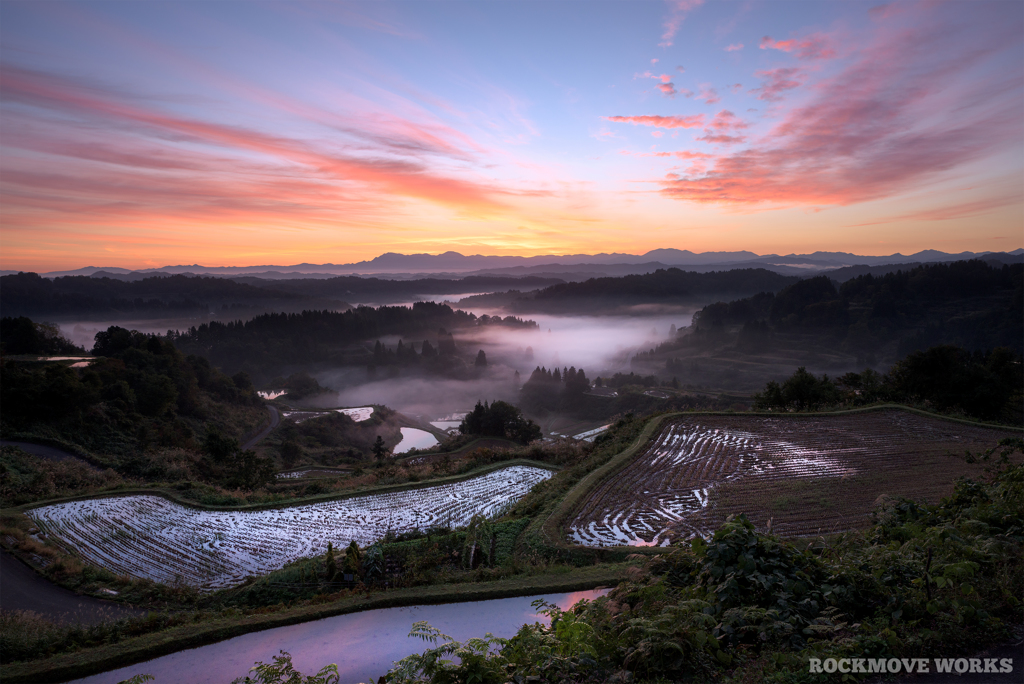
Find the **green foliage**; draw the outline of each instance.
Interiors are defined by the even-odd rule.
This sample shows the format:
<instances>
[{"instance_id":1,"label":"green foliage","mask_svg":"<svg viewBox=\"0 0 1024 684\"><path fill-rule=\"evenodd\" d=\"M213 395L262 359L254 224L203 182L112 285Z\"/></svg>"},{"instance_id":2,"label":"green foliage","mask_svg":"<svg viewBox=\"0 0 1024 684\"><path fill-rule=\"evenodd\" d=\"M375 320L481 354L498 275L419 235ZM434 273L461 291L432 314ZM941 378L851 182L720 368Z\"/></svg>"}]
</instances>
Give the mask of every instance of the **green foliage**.
<instances>
[{"instance_id":1,"label":"green foliage","mask_svg":"<svg viewBox=\"0 0 1024 684\"><path fill-rule=\"evenodd\" d=\"M768 382L763 391L755 395L754 407L758 410L816 410L823 407L863 405L878 401L914 403L922 402L940 411L960 413L986 420L998 420L1012 424L1020 424L1024 419L1022 392L1024 387L1024 364L1009 348L999 348L986 352L970 352L948 344L913 353L898 362L883 376L868 368L862 373L848 373L834 380L825 375L819 379L801 367L781 385L774 381Z\"/></svg>"},{"instance_id":2,"label":"green foliage","mask_svg":"<svg viewBox=\"0 0 1024 684\"><path fill-rule=\"evenodd\" d=\"M36 323L22 315L21 317L3 317L0 321L0 353L8 354L55 355L74 355L85 354L85 350L66 339L54 323Z\"/></svg>"},{"instance_id":3,"label":"green foliage","mask_svg":"<svg viewBox=\"0 0 1024 684\"><path fill-rule=\"evenodd\" d=\"M340 678L337 665L331 664L324 667L316 674L306 676L296 670L292 663L292 657L287 651L280 651L279 655L273 657L273 663L258 662L250 671L250 675L233 680L232 684L339 684Z\"/></svg>"},{"instance_id":4,"label":"green foliage","mask_svg":"<svg viewBox=\"0 0 1024 684\"><path fill-rule=\"evenodd\" d=\"M1024 468L1012 455L1024 452L1024 441L1017 437L978 457L998 461L991 483L960 481L953 495L934 507L901 500L884 503L871 530L799 546L756 531L744 515L729 520L707 541L699 539L647 561L606 597L563 611L541 604L552 624L525 625L511 640L482 639L476 642L472 674L480 681L797 681L806 673L807 657L847 657L898 658L960 655L1011 634L1006 626L1024 619L1024 604L1018 599L1024 584ZM469 681L470 670L444 658L464 647L448 639L445 645L406 659L388 675L388 681L413 682ZM420 623L414 632L446 638Z\"/></svg>"},{"instance_id":5,"label":"green foliage","mask_svg":"<svg viewBox=\"0 0 1024 684\"><path fill-rule=\"evenodd\" d=\"M378 462L383 462L389 452L381 435L377 435L376 439L372 446L372 451L375 457Z\"/></svg>"},{"instance_id":6,"label":"green foliage","mask_svg":"<svg viewBox=\"0 0 1024 684\"><path fill-rule=\"evenodd\" d=\"M154 676L147 674L137 674L129 678L118 683L119 684L143 684L146 682L154 680L155 678Z\"/></svg>"},{"instance_id":7,"label":"green foliage","mask_svg":"<svg viewBox=\"0 0 1024 684\"><path fill-rule=\"evenodd\" d=\"M218 482L230 487L252 490L260 487L274 480L275 464L270 458L258 456L255 451L242 449L237 439L226 437L214 428L210 428L204 440L203 447L207 460L201 464L204 474L212 481Z\"/></svg>"},{"instance_id":8,"label":"green foliage","mask_svg":"<svg viewBox=\"0 0 1024 684\"><path fill-rule=\"evenodd\" d=\"M61 441L94 456L94 461L111 465L122 475L153 481L171 477L190 479L203 475L230 486L253 486L264 479L265 463L240 454L230 482L220 476L221 462L210 463L211 468L193 467L203 434L209 430L238 433L265 420L262 404L244 373L232 379L212 368L204 358L186 357L164 338L113 326L97 334L96 349L102 355L86 368L72 368L60 363L21 362L4 359L0 364L0 428L5 436L20 435L28 441ZM170 452L191 453L192 457L164 457Z\"/></svg>"},{"instance_id":9,"label":"green foliage","mask_svg":"<svg viewBox=\"0 0 1024 684\"><path fill-rule=\"evenodd\" d=\"M840 394L835 384L825 375L819 379L801 367L781 385L774 381L767 383L764 391L754 396L754 410L813 410L837 404L840 399Z\"/></svg>"},{"instance_id":10,"label":"green foliage","mask_svg":"<svg viewBox=\"0 0 1024 684\"><path fill-rule=\"evenodd\" d=\"M541 430L532 420L526 419L518 408L504 401L495 401L489 405L485 402L477 402L474 410L466 415L459 427L461 434L497 437L508 439L524 445L543 436Z\"/></svg>"},{"instance_id":11,"label":"green foliage","mask_svg":"<svg viewBox=\"0 0 1024 684\"><path fill-rule=\"evenodd\" d=\"M100 470L84 463L72 460L54 461L41 459L12 446L2 446L0 450L0 507L8 507L41 500L87 493L122 484L125 480L112 469Z\"/></svg>"},{"instance_id":12,"label":"green foliage","mask_svg":"<svg viewBox=\"0 0 1024 684\"><path fill-rule=\"evenodd\" d=\"M385 677L388 684L417 684L424 682L439 684L500 684L506 681L504 674L504 658L496 657L495 650L507 644L507 640L497 638L488 633L483 639L475 638L461 643L444 634L424 621L415 622L408 637L416 637L436 645L439 639L443 640L442 644L429 649L420 654L413 654L397 662Z\"/></svg>"}]
</instances>

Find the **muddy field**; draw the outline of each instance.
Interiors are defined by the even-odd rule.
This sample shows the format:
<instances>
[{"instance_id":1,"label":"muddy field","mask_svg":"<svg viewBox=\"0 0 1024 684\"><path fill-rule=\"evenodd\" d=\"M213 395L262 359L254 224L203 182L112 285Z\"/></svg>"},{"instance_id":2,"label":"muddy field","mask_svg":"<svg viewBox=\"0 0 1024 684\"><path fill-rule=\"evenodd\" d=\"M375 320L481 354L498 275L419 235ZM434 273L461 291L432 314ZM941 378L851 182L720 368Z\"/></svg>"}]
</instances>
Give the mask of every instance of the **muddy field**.
<instances>
[{"instance_id":1,"label":"muddy field","mask_svg":"<svg viewBox=\"0 0 1024 684\"><path fill-rule=\"evenodd\" d=\"M981 477L983 466L964 462L965 451L980 452L1013 433L927 417L906 411L890 410L838 416L695 416L667 422L636 459L591 494L569 526L569 541L590 546L625 545L664 545L675 539L709 534L731 514L744 512L758 527L791 537L855 529L868 525L876 501L881 495L902 496L933 503L951 493L957 476Z\"/></svg>"}]
</instances>

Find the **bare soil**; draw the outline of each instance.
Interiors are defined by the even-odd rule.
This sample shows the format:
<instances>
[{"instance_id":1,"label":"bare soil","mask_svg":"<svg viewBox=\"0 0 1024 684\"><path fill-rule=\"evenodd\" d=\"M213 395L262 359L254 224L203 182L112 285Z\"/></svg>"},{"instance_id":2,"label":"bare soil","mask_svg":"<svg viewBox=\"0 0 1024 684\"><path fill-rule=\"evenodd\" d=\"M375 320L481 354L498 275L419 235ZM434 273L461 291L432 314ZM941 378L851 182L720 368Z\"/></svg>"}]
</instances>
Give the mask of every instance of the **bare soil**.
<instances>
[{"instance_id":1,"label":"bare soil","mask_svg":"<svg viewBox=\"0 0 1024 684\"><path fill-rule=\"evenodd\" d=\"M976 426L894 409L833 416L781 415L777 417L696 415L667 422L639 456L609 481L596 488L570 524L570 540L588 545L661 544L671 539L709 534L731 514L745 513L758 528L789 536L805 536L857 529L870 525L870 516L881 496L904 496L920 502L935 503L952 492L957 477L983 478L984 465L967 463L963 456L968 450L976 454L1019 432Z\"/></svg>"}]
</instances>

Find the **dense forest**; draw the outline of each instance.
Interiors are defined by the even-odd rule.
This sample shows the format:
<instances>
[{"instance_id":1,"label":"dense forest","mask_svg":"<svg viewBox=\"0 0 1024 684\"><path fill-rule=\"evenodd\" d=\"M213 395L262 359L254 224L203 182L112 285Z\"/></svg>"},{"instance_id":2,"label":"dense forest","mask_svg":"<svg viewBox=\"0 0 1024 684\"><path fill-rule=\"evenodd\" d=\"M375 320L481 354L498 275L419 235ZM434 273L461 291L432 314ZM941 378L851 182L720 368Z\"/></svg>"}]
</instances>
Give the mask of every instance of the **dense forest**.
<instances>
[{"instance_id":1,"label":"dense forest","mask_svg":"<svg viewBox=\"0 0 1024 684\"><path fill-rule=\"evenodd\" d=\"M480 276L469 276L462 278L420 278L404 280L390 280L373 277L341 276L335 278L319 279L302 278L275 280L271 281L254 277L239 277L234 280L260 287L268 287L309 297L368 298L385 301L389 298L408 298L418 295L452 294L490 292L512 287L530 289L544 287L564 282L556 278L528 276L524 277Z\"/></svg>"},{"instance_id":2,"label":"dense forest","mask_svg":"<svg viewBox=\"0 0 1024 684\"><path fill-rule=\"evenodd\" d=\"M763 269L740 269L700 273L669 268L646 274L617 277L594 278L583 282L565 283L544 288L514 301L508 305L509 310L516 312L542 311L572 313L613 308L628 304L647 303L684 303L699 300L708 301L711 297L745 295L765 291L776 291L798 282L797 276L785 276Z\"/></svg>"},{"instance_id":3,"label":"dense forest","mask_svg":"<svg viewBox=\"0 0 1024 684\"><path fill-rule=\"evenodd\" d=\"M1024 425L1024 366L1019 355L1004 347L986 352L971 352L949 344L912 353L899 361L884 375L868 369L860 373L850 372L836 378L816 377L802 367L782 383L770 381L762 392L755 395L754 407L761 410L796 411L857 407L879 402L919 404L938 411L1018 426Z\"/></svg>"},{"instance_id":4,"label":"dense forest","mask_svg":"<svg viewBox=\"0 0 1024 684\"><path fill-rule=\"evenodd\" d=\"M85 350L64 338L57 326L52 324L35 322L28 318L23 317L5 317L0 320L0 354L27 355L52 355L85 354Z\"/></svg>"},{"instance_id":5,"label":"dense forest","mask_svg":"<svg viewBox=\"0 0 1024 684\"><path fill-rule=\"evenodd\" d=\"M214 308L229 308L264 306L282 308L303 300L300 295L213 277L175 275L151 277L135 281L79 276L68 276L49 279L33 273L19 273L0 277L0 307L7 316L50 317L80 317L101 316L115 318L123 316L154 317L190 316L207 314ZM348 306L339 301L341 308Z\"/></svg>"},{"instance_id":6,"label":"dense forest","mask_svg":"<svg viewBox=\"0 0 1024 684\"><path fill-rule=\"evenodd\" d=\"M800 281L775 294L764 292L744 299L707 305L694 316L694 327L699 334L694 340L727 326L744 326L739 336L756 339L769 331L825 335L849 349L872 349L898 338L900 356L937 344L958 344L971 350L1007 346L1024 353L1024 264L994 267L982 261L973 260L954 263L922 266L877 277L869 274L852 278L838 287L825 275Z\"/></svg>"},{"instance_id":7,"label":"dense forest","mask_svg":"<svg viewBox=\"0 0 1024 684\"><path fill-rule=\"evenodd\" d=\"M95 358L86 368L74 368L63 362L16 361L6 357L0 364L0 433L5 438L54 443L90 456L96 466L111 468L122 476L145 479L195 479L231 486L253 487L256 468L262 481L268 479L268 464L256 461L239 447L239 438L265 422L268 416L247 375L241 372L230 377L213 368L205 358L184 355L164 338L113 327L96 335ZM23 468L8 466L0 470L7 487Z\"/></svg>"},{"instance_id":8,"label":"dense forest","mask_svg":"<svg viewBox=\"0 0 1024 684\"><path fill-rule=\"evenodd\" d=\"M387 366L424 362L424 367L451 370L452 365L445 361L455 356L457 347L452 331L485 326L516 328L537 328L537 323L510 316L505 317L477 316L442 304L419 302L410 307L398 306L360 307L343 312L325 311L304 311L298 314L264 314L243 322L211 323L170 334L170 340L186 353L202 355L229 373L244 369L255 378L268 378L278 374L286 366L317 364ZM361 343L388 335L400 335L408 339L425 340L418 353L410 343L391 349L377 343L371 353Z\"/></svg>"},{"instance_id":9,"label":"dense forest","mask_svg":"<svg viewBox=\"0 0 1024 684\"><path fill-rule=\"evenodd\" d=\"M205 315L212 312L237 314L270 311L300 311L306 309L343 310L349 308L346 297L385 301L413 298L418 295L472 293L516 287L535 288L563 282L552 278L469 277L458 279L431 278L407 280L388 280L350 276L326 279L269 280L254 277L228 278L187 275L160 275L130 280L106 277L72 276L45 278L32 272L0 276L0 307L6 316L26 316L36 318L156 318Z\"/></svg>"}]
</instances>

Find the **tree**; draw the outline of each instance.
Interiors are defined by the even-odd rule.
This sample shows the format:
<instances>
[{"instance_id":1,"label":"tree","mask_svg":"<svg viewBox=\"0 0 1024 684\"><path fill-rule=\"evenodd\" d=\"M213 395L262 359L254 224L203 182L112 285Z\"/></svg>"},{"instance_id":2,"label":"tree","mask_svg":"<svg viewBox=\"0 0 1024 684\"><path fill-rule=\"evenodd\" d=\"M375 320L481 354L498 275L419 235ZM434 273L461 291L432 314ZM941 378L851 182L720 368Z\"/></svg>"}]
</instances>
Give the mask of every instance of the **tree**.
<instances>
[{"instance_id":1,"label":"tree","mask_svg":"<svg viewBox=\"0 0 1024 684\"><path fill-rule=\"evenodd\" d=\"M332 581L338 572L336 561L334 555L332 541L331 543L329 540L325 557L325 575L328 581Z\"/></svg>"},{"instance_id":2,"label":"tree","mask_svg":"<svg viewBox=\"0 0 1024 684\"><path fill-rule=\"evenodd\" d=\"M523 417L521 411L516 407L506 402L496 401L489 405L485 402L478 402L472 411L466 415L459 429L462 434L472 434L484 436L500 437L521 443L526 444L542 436L540 428L532 421Z\"/></svg>"},{"instance_id":3,"label":"tree","mask_svg":"<svg viewBox=\"0 0 1024 684\"><path fill-rule=\"evenodd\" d=\"M280 448L280 453L283 464L287 467L291 467L301 458L303 451L300 445L293 439L286 439L282 444Z\"/></svg>"},{"instance_id":4,"label":"tree","mask_svg":"<svg viewBox=\"0 0 1024 684\"><path fill-rule=\"evenodd\" d=\"M478 354L475 361L475 367L479 368L483 368L487 367L487 360L485 352L483 350L479 350Z\"/></svg>"},{"instance_id":5,"label":"tree","mask_svg":"<svg viewBox=\"0 0 1024 684\"><path fill-rule=\"evenodd\" d=\"M361 555L360 550L355 541L351 541L345 552L345 558L343 567L345 574L359 575L361 570Z\"/></svg>"},{"instance_id":6,"label":"tree","mask_svg":"<svg viewBox=\"0 0 1024 684\"><path fill-rule=\"evenodd\" d=\"M377 435L376 439L372 447L372 451L376 459L381 462L385 459L388 453L388 450L381 435Z\"/></svg>"}]
</instances>

